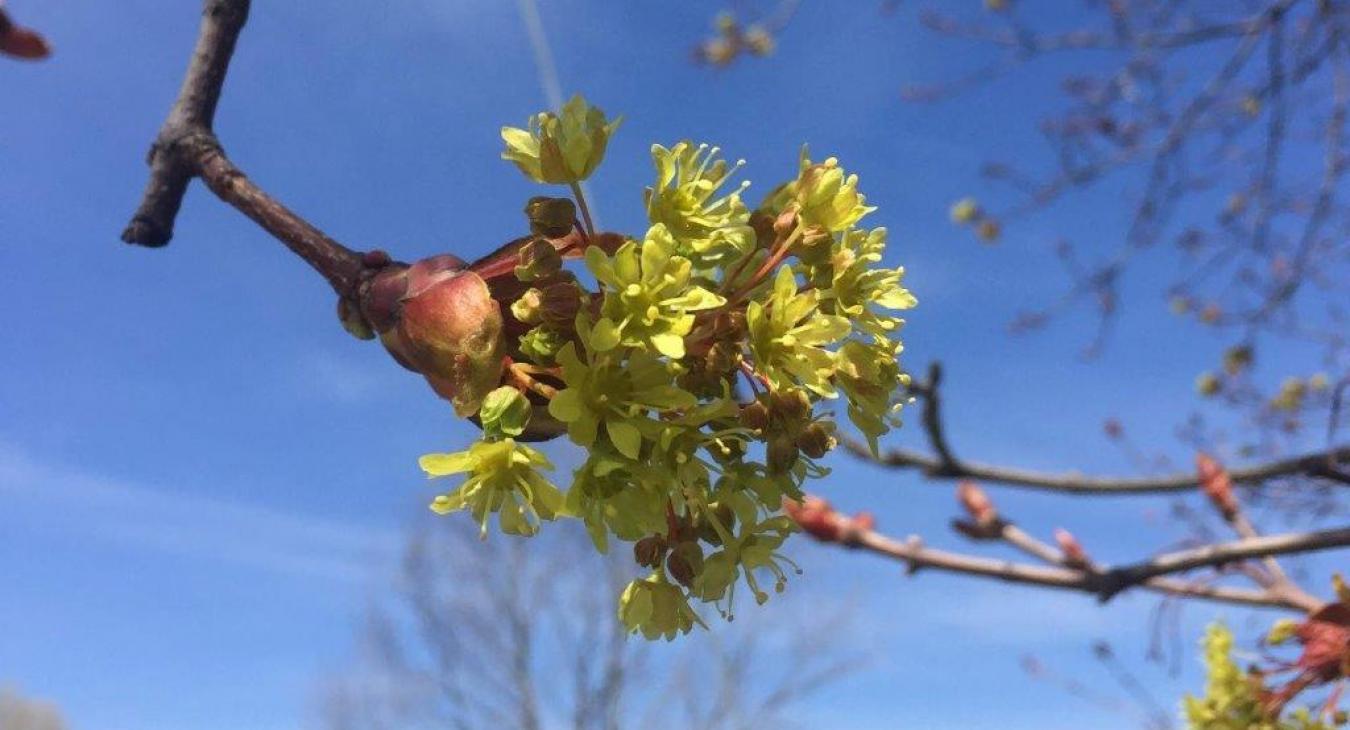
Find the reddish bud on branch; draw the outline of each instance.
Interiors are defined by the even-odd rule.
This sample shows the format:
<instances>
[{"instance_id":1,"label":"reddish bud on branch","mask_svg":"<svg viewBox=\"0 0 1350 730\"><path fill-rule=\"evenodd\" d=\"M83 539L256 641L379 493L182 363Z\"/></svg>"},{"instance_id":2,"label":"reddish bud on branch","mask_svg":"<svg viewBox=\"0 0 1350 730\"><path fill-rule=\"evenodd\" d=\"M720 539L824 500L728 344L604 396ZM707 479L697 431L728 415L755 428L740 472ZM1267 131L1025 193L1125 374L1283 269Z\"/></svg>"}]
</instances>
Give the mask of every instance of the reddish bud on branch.
<instances>
[{"instance_id":1,"label":"reddish bud on branch","mask_svg":"<svg viewBox=\"0 0 1350 730\"><path fill-rule=\"evenodd\" d=\"M993 524L998 521L998 513L987 493L974 482L969 480L963 480L957 484L957 499L973 521L982 526Z\"/></svg>"},{"instance_id":2,"label":"reddish bud on branch","mask_svg":"<svg viewBox=\"0 0 1350 730\"><path fill-rule=\"evenodd\" d=\"M28 28L15 24L10 18L4 8L0 6L0 53L19 59L30 60L38 60L48 57L51 52L51 47L43 36Z\"/></svg>"},{"instance_id":3,"label":"reddish bud on branch","mask_svg":"<svg viewBox=\"0 0 1350 730\"><path fill-rule=\"evenodd\" d=\"M1056 528L1054 532L1054 538L1063 556L1063 563L1069 567L1082 568L1089 566L1090 559L1081 544L1073 534L1062 528Z\"/></svg>"},{"instance_id":4,"label":"reddish bud on branch","mask_svg":"<svg viewBox=\"0 0 1350 730\"><path fill-rule=\"evenodd\" d=\"M857 533L874 529L876 524L874 516L867 512L861 512L851 518L838 512L824 499L808 495L800 502L784 498L783 506L785 513L805 532L821 542L851 544L855 542Z\"/></svg>"},{"instance_id":5,"label":"reddish bud on branch","mask_svg":"<svg viewBox=\"0 0 1350 730\"><path fill-rule=\"evenodd\" d=\"M1201 489L1223 516L1225 520L1231 521L1239 511L1239 506L1233 492L1232 481L1226 469L1213 458L1202 452L1196 456L1197 478Z\"/></svg>"}]
</instances>

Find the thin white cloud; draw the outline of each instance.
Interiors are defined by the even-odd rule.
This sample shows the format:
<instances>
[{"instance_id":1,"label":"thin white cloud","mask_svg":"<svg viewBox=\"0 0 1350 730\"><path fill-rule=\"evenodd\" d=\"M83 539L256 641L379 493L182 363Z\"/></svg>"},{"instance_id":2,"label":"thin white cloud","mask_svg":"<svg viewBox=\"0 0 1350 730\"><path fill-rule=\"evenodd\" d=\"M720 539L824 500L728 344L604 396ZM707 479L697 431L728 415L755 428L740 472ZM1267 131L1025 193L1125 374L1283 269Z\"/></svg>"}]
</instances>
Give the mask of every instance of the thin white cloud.
<instances>
[{"instance_id":1,"label":"thin white cloud","mask_svg":"<svg viewBox=\"0 0 1350 730\"><path fill-rule=\"evenodd\" d=\"M100 539L202 560L217 561L286 575L357 583L372 578L372 565L389 563L399 552L403 536L394 530L275 510L264 507L156 489L88 473L75 467L41 463L19 449L0 442L0 533L19 528L60 530L74 539L81 537ZM18 524L5 526L12 519Z\"/></svg>"},{"instance_id":2,"label":"thin white cloud","mask_svg":"<svg viewBox=\"0 0 1350 730\"><path fill-rule=\"evenodd\" d=\"M369 359L362 360L354 356L344 356L325 351L316 351L301 358L298 362L297 376L301 386L318 398L348 405L358 404L370 401L394 378L401 374L391 361L381 362L382 368L378 370L371 366Z\"/></svg>"}]
</instances>

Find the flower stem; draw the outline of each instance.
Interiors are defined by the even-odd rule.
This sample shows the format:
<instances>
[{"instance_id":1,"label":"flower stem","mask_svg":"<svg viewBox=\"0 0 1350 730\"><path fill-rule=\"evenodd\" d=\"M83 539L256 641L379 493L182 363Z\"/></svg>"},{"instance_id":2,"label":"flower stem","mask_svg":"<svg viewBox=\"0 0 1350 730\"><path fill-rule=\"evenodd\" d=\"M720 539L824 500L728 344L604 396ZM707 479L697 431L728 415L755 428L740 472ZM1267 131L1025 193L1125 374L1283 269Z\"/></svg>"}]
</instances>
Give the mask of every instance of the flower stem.
<instances>
[{"instance_id":1,"label":"flower stem","mask_svg":"<svg viewBox=\"0 0 1350 730\"><path fill-rule=\"evenodd\" d=\"M596 232L586 199L579 183L574 181L569 184L583 218L585 225L586 231L590 236L594 236Z\"/></svg>"}]
</instances>

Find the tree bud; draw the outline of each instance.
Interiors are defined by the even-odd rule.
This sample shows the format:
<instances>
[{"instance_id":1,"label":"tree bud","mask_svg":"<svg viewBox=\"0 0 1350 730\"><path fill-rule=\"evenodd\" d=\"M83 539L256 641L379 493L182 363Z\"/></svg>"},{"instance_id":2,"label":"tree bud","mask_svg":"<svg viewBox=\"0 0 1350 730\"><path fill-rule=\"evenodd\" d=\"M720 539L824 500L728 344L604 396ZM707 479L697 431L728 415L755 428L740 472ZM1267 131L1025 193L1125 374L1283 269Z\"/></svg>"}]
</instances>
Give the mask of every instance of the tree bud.
<instances>
[{"instance_id":1,"label":"tree bud","mask_svg":"<svg viewBox=\"0 0 1350 730\"><path fill-rule=\"evenodd\" d=\"M525 213L529 221L531 231L536 234L550 238L560 238L568 234L573 228L576 218L576 207L572 200L565 198L555 198L538 196L530 199L525 208Z\"/></svg>"},{"instance_id":2,"label":"tree bud","mask_svg":"<svg viewBox=\"0 0 1350 730\"><path fill-rule=\"evenodd\" d=\"M543 302L543 294L538 288L530 288L518 300L511 304L510 309L513 317L526 324L538 324L541 318L541 310Z\"/></svg>"},{"instance_id":3,"label":"tree bud","mask_svg":"<svg viewBox=\"0 0 1350 730\"><path fill-rule=\"evenodd\" d=\"M681 542L675 546L666 560L667 569L672 578L689 588L702 569L703 563L703 555L702 550L697 543L692 542Z\"/></svg>"},{"instance_id":4,"label":"tree bud","mask_svg":"<svg viewBox=\"0 0 1350 730\"><path fill-rule=\"evenodd\" d=\"M800 390L790 389L774 391L770 396L770 411L773 417L787 423L792 423L804 420L810 416L812 408L806 393Z\"/></svg>"},{"instance_id":5,"label":"tree bud","mask_svg":"<svg viewBox=\"0 0 1350 730\"><path fill-rule=\"evenodd\" d=\"M402 301L402 310L398 325L400 340L410 359L438 393L452 401L458 416L467 417L476 413L485 395L500 383L503 364L503 318L499 307L482 278L468 271L419 271L420 262L410 269L408 293Z\"/></svg>"},{"instance_id":6,"label":"tree bud","mask_svg":"<svg viewBox=\"0 0 1350 730\"><path fill-rule=\"evenodd\" d=\"M518 252L518 264L515 268L515 276L522 281L534 281L555 274L562 268L562 258L552 243L542 238L537 238L523 245Z\"/></svg>"},{"instance_id":7,"label":"tree bud","mask_svg":"<svg viewBox=\"0 0 1350 730\"><path fill-rule=\"evenodd\" d=\"M361 313L359 307L350 300L344 297L339 299L337 306L338 316L344 328L357 339L368 340L375 338L375 333L369 323Z\"/></svg>"},{"instance_id":8,"label":"tree bud","mask_svg":"<svg viewBox=\"0 0 1350 730\"><path fill-rule=\"evenodd\" d=\"M827 421L819 421L811 424L798 435L795 441L795 445L810 458L817 459L824 457L837 443L834 433L834 423Z\"/></svg>"},{"instance_id":9,"label":"tree bud","mask_svg":"<svg viewBox=\"0 0 1350 730\"><path fill-rule=\"evenodd\" d=\"M757 400L740 408L739 420L744 427L756 431L763 431L769 426L769 411L761 401Z\"/></svg>"},{"instance_id":10,"label":"tree bud","mask_svg":"<svg viewBox=\"0 0 1350 730\"><path fill-rule=\"evenodd\" d=\"M639 539L634 545L634 560L639 565L654 569L660 566L667 549L664 539L657 534Z\"/></svg>"}]
</instances>

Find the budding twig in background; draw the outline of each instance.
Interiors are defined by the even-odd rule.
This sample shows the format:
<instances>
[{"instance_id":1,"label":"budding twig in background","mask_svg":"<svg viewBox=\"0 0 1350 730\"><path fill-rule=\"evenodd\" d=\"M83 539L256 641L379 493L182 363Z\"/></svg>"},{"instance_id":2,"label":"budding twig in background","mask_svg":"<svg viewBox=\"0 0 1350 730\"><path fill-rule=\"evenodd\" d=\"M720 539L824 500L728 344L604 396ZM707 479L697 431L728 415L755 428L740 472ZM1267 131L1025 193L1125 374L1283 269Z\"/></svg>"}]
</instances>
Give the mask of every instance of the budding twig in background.
<instances>
[{"instance_id":1,"label":"budding twig in background","mask_svg":"<svg viewBox=\"0 0 1350 730\"><path fill-rule=\"evenodd\" d=\"M48 57L51 52L50 46L44 37L35 31L17 24L10 17L4 6L4 1L0 0L0 54L24 60L38 60Z\"/></svg>"}]
</instances>

